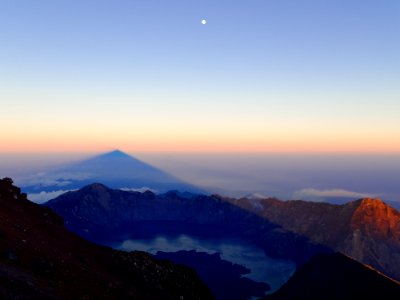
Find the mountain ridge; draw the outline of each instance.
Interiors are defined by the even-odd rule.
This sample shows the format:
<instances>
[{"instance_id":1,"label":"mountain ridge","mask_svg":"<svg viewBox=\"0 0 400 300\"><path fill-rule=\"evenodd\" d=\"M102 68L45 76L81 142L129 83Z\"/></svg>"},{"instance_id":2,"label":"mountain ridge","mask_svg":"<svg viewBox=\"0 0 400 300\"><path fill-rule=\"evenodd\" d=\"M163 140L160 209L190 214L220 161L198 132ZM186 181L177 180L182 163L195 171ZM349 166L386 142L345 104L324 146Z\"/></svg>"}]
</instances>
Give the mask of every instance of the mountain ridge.
<instances>
[{"instance_id":1,"label":"mountain ridge","mask_svg":"<svg viewBox=\"0 0 400 300\"><path fill-rule=\"evenodd\" d=\"M99 195L95 193L95 186L87 186L85 192L79 191L73 192L67 196L61 196L50 202L49 206L55 209L62 215L67 217L68 226L72 229L90 239L90 234L83 232L83 228L96 232L103 225L106 219L109 228L113 226L122 226L121 220L141 222L145 216L152 220L157 220L187 222L198 222L204 225L213 220L215 226L229 226L218 223L216 217L218 213L227 217L226 222L232 227L231 231L239 230L250 236L262 245L269 244L268 239L276 241L281 239L278 232L291 233L303 237L316 245L322 245L335 251L339 251L365 264L370 265L390 277L398 280L400 276L400 231L400 213L387 205L383 201L369 198L361 199L341 205L325 203L310 202L299 200L282 201L274 198L262 199L242 199L226 198L216 195L209 196L199 195L185 198L176 193L170 192L163 195L156 195L150 192L125 194L121 191L110 190L103 185L104 192ZM285 248L271 251L274 255L281 250L282 256L292 252ZM77 215L70 215L73 210L84 216L86 221L84 225ZM96 207L97 217L88 212L89 207ZM237 216L239 221L227 216L228 212ZM113 212L106 210L106 205L113 207ZM237 211L234 207L242 209L250 214ZM250 222L255 222L252 229L248 228ZM243 226L239 229L233 229L234 226ZM69 199L69 204L65 205L65 199ZM255 238L255 231L261 237ZM266 241L260 241L262 235ZM260 220L253 216L260 216ZM230 208L227 203L233 204Z\"/></svg>"},{"instance_id":2,"label":"mountain ridge","mask_svg":"<svg viewBox=\"0 0 400 300\"><path fill-rule=\"evenodd\" d=\"M94 184L87 186L82 189L64 194L44 204L48 206L64 217L68 228L88 239L96 242L103 243L103 238L107 236L116 237L119 232L136 232L142 222L165 222L165 225L173 223L183 230L192 230L200 234L219 236L226 236L239 235L248 238L263 247L267 247L270 255L282 258L289 256L298 263L302 263L316 252L329 250L307 239L292 233L271 222L232 204L224 198L218 195L209 195L198 194L187 197L175 191L171 191L164 194L155 194L150 191L144 192L131 192L111 189L103 185ZM158 230L164 230L163 225ZM101 195L97 192L101 189ZM270 241L277 241L275 244Z\"/></svg>"},{"instance_id":3,"label":"mountain ridge","mask_svg":"<svg viewBox=\"0 0 400 300\"><path fill-rule=\"evenodd\" d=\"M299 200L282 201L270 198L257 201L257 208L255 208L254 200L242 199L233 200L233 203L260 216L278 224L286 229L304 236L316 242L341 252L363 263L371 266L393 278L400 280L400 262L400 213L379 199L366 198L357 200L341 205L317 202L310 202Z\"/></svg>"},{"instance_id":4,"label":"mountain ridge","mask_svg":"<svg viewBox=\"0 0 400 300\"><path fill-rule=\"evenodd\" d=\"M400 214L380 200L366 198L339 205L298 200L283 201L273 198L264 199L228 198L217 195L193 195L184 198L178 193L171 191L159 196L149 191L144 193L113 190L101 184L92 184L80 190L63 195L46 204L64 216L67 224L73 230L89 239L94 238L93 234L100 230L100 240L108 235L115 237L118 232L133 234L127 238L147 238L138 234L138 229L146 231L149 226L151 234L163 234L162 230L173 224L174 229L179 228L180 232L192 228L201 234L205 232L226 236L234 232L239 233L263 248L267 255L278 258L288 259L296 262L297 266L301 266L316 253L330 253L334 251L342 252L353 259L371 267L394 279L398 279L400 270L398 241L399 241L398 227L400 223ZM154 226L160 226L157 230Z\"/></svg>"}]
</instances>

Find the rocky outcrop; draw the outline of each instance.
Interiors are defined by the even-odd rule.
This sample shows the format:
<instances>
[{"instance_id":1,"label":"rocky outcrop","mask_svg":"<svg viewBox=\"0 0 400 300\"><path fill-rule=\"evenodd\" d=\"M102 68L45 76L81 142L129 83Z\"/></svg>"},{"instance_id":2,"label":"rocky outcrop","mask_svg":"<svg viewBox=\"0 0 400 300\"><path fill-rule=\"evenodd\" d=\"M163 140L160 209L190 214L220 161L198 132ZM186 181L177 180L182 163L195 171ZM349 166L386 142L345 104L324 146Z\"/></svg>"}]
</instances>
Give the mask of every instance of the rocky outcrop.
<instances>
[{"instance_id":1,"label":"rocky outcrop","mask_svg":"<svg viewBox=\"0 0 400 300\"><path fill-rule=\"evenodd\" d=\"M352 216L350 223L351 232L337 248L357 260L370 265L384 272L388 275L400 281L400 213L386 204L382 201L378 199L363 199L356 202L358 204Z\"/></svg>"},{"instance_id":2,"label":"rocky outcrop","mask_svg":"<svg viewBox=\"0 0 400 300\"><path fill-rule=\"evenodd\" d=\"M333 300L353 300L357 299L368 300L384 299L391 300L400 299L400 287L399 283L356 261L340 253L322 254L317 255L297 270L287 283L282 286L277 292L265 298L265 300L290 300L294 299L301 300L318 300L322 299Z\"/></svg>"},{"instance_id":3,"label":"rocky outcrop","mask_svg":"<svg viewBox=\"0 0 400 300\"><path fill-rule=\"evenodd\" d=\"M389 276L398 280L400 279L400 213L379 199L362 199L341 205L301 201L282 201L275 199L267 199L257 200L257 206L253 205L254 200L246 199L232 200L232 203L257 214L270 221L280 225L286 229L306 237L313 241L327 246L335 250L340 251L361 262L370 265Z\"/></svg>"},{"instance_id":4,"label":"rocky outcrop","mask_svg":"<svg viewBox=\"0 0 400 300\"><path fill-rule=\"evenodd\" d=\"M48 207L42 207L27 200L25 195L20 193L19 188L13 186L10 178L4 178L0 183L0 299L213 299L212 295L208 289L198 278L195 272L191 269L183 266L179 266L165 260L157 260L147 253L141 252L127 252L117 251L90 243L63 228L63 219L57 215Z\"/></svg>"}]
</instances>

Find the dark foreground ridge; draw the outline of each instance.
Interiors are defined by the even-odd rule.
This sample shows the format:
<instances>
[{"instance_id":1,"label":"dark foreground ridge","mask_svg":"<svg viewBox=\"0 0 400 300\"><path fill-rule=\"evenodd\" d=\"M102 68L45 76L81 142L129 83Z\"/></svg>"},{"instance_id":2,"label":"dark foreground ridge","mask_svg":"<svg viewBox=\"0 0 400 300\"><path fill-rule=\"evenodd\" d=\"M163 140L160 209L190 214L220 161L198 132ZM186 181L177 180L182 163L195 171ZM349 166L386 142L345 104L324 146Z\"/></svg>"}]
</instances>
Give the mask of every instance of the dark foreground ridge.
<instances>
[{"instance_id":1,"label":"dark foreground ridge","mask_svg":"<svg viewBox=\"0 0 400 300\"><path fill-rule=\"evenodd\" d=\"M42 207L27 200L25 194L21 194L20 189L14 186L11 179L5 177L0 182L0 299L213 299L208 289L198 278L192 269L174 264L168 261L156 260L150 255L143 252L125 252L113 250L106 247L98 246L86 241L65 229L63 225L63 219L46 207Z\"/></svg>"},{"instance_id":2,"label":"dark foreground ridge","mask_svg":"<svg viewBox=\"0 0 400 300\"><path fill-rule=\"evenodd\" d=\"M396 282L384 276L372 269L340 253L332 254L318 254L297 270L287 283L282 286L276 293L265 298L265 300L287 300L291 299L304 300L318 300L322 299L333 300L370 300L382 299L391 300L400 299L400 285Z\"/></svg>"}]
</instances>

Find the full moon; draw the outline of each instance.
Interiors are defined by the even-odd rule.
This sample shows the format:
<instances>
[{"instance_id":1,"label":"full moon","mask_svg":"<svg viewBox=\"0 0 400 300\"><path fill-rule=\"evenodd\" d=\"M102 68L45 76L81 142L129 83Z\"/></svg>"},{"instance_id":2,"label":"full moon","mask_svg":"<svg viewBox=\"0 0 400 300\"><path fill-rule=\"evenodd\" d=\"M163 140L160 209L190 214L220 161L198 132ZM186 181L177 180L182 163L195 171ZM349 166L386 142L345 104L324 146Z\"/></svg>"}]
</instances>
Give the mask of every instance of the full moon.
<instances>
[{"instance_id":1,"label":"full moon","mask_svg":"<svg viewBox=\"0 0 400 300\"><path fill-rule=\"evenodd\" d=\"M204 18L201 22L204 26L207 22Z\"/></svg>"}]
</instances>

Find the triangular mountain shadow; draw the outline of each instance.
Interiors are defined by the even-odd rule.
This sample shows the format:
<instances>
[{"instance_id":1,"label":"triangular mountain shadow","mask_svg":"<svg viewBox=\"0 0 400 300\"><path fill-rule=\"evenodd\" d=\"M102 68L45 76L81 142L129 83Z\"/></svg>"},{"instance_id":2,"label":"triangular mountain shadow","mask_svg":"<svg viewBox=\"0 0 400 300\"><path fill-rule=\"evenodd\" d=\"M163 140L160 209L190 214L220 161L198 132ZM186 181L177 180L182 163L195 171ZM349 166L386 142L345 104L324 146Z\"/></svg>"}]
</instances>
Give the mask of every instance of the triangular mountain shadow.
<instances>
[{"instance_id":1,"label":"triangular mountain shadow","mask_svg":"<svg viewBox=\"0 0 400 300\"><path fill-rule=\"evenodd\" d=\"M157 192L165 192L170 190L174 190L192 192L204 192L203 190L181 180L170 174L125 153L119 150L115 150L77 163L72 164L50 172L26 178L21 184L23 191L30 194L35 194L42 193L42 195L50 192L74 190L95 182L100 182L110 187L119 189L146 190L151 190Z\"/></svg>"}]
</instances>

